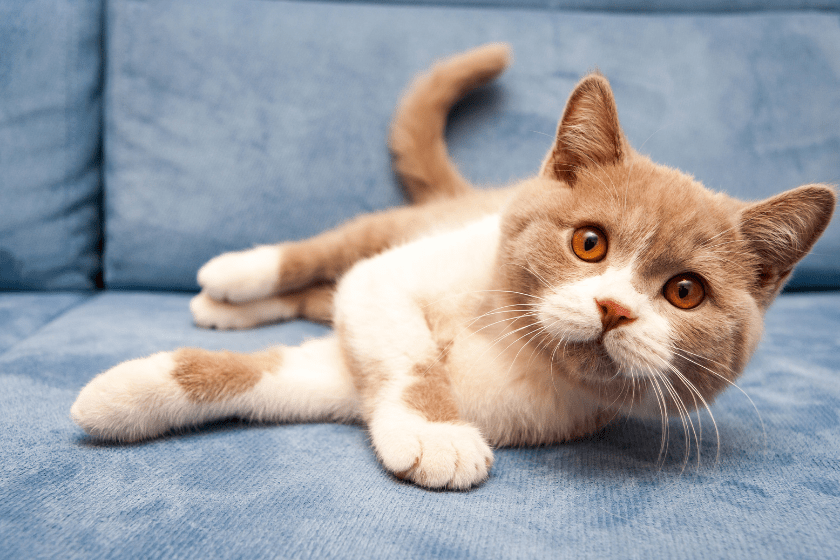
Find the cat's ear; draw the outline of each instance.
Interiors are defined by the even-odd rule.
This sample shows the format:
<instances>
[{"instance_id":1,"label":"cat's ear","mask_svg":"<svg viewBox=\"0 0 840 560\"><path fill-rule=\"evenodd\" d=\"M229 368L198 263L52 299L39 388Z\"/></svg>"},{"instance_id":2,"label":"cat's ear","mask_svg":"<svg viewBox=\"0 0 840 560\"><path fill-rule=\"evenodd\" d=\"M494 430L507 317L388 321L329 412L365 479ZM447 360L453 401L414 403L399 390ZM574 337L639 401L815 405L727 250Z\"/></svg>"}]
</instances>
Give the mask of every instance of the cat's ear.
<instances>
[{"instance_id":1,"label":"cat's ear","mask_svg":"<svg viewBox=\"0 0 840 560\"><path fill-rule=\"evenodd\" d=\"M752 255L757 257L756 276L757 298L762 305L769 305L788 277L796 263L808 253L828 225L836 204L835 188L824 185L806 185L780 194L763 201L746 206L739 215L741 233L748 242Z\"/></svg>"},{"instance_id":2,"label":"cat's ear","mask_svg":"<svg viewBox=\"0 0 840 560\"><path fill-rule=\"evenodd\" d=\"M599 73L595 72L584 77L574 89L568 100L558 127L555 143L544 161L540 173L543 176L562 181L573 187L581 170L588 167L618 163L625 157L626 145L619 123L616 106L611 88L607 79Z\"/></svg>"}]
</instances>

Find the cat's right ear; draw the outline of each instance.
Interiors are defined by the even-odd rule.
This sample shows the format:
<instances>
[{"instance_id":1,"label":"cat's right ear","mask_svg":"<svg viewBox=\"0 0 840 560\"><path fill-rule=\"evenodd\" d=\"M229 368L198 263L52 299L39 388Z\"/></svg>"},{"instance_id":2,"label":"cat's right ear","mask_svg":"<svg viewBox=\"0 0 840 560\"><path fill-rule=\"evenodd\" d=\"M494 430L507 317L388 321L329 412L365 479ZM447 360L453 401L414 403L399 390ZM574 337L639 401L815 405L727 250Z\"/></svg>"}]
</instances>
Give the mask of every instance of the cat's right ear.
<instances>
[{"instance_id":1,"label":"cat's right ear","mask_svg":"<svg viewBox=\"0 0 840 560\"><path fill-rule=\"evenodd\" d=\"M781 289L794 267L811 249L828 225L836 205L837 196L834 188L826 185L813 184L800 187L780 194L763 201L748 205L740 213L740 229L753 256L757 257L755 271L757 298L760 304L766 307Z\"/></svg>"},{"instance_id":2,"label":"cat's right ear","mask_svg":"<svg viewBox=\"0 0 840 560\"><path fill-rule=\"evenodd\" d=\"M558 127L555 143L542 165L540 175L564 182L572 187L582 170L589 167L619 163L625 156L626 146L619 122L613 94L607 78L596 72L585 76L574 89L568 100Z\"/></svg>"}]
</instances>

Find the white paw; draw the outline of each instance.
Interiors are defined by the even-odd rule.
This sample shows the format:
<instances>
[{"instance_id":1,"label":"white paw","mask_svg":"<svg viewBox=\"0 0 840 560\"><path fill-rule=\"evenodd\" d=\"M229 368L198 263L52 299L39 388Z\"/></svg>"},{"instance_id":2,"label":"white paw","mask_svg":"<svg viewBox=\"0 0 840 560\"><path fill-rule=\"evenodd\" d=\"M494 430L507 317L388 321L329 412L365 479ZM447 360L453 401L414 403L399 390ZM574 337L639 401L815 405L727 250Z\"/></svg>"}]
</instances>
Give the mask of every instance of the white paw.
<instances>
[{"instance_id":1,"label":"white paw","mask_svg":"<svg viewBox=\"0 0 840 560\"><path fill-rule=\"evenodd\" d=\"M212 259L202 266L197 275L198 283L209 296L217 301L238 303L258 300L274 294L278 290L281 250L280 246L261 246L249 250L222 254Z\"/></svg>"},{"instance_id":2,"label":"white paw","mask_svg":"<svg viewBox=\"0 0 840 560\"><path fill-rule=\"evenodd\" d=\"M159 353L146 358L133 360L122 363L99 375L83 388L72 407L70 412L72 420L91 435L101 439L127 442L136 441L158 435L166 431L170 426L166 417L167 401L180 398L182 393L170 375L174 367L171 353Z\"/></svg>"},{"instance_id":3,"label":"white paw","mask_svg":"<svg viewBox=\"0 0 840 560\"><path fill-rule=\"evenodd\" d=\"M472 425L421 421L408 423L396 422L384 437L374 438L374 443L383 465L399 477L407 479L421 486L432 488L467 489L486 480L493 462L493 453L476 427Z\"/></svg>"},{"instance_id":4,"label":"white paw","mask_svg":"<svg viewBox=\"0 0 840 560\"><path fill-rule=\"evenodd\" d=\"M246 306L220 302L213 299L203 291L190 301L190 308L195 324L199 327L224 330L235 329L247 329L253 327L261 323L253 313L248 313Z\"/></svg>"}]
</instances>

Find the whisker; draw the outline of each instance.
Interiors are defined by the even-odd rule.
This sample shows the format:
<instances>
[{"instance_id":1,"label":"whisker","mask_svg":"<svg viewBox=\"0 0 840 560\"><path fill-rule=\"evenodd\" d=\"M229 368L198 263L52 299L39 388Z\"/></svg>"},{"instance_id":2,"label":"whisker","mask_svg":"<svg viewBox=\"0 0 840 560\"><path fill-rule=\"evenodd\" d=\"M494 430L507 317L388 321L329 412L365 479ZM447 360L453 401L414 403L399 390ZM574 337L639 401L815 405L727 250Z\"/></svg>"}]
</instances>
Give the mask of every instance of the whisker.
<instances>
[{"instance_id":1,"label":"whisker","mask_svg":"<svg viewBox=\"0 0 840 560\"><path fill-rule=\"evenodd\" d=\"M668 391L678 411L683 428L685 444L684 460L680 474L682 475L690 460L691 444L691 436L693 436L698 445L698 471L700 467L700 461L699 446L700 438L695 427L687 408L673 386L670 380L662 372L656 372L661 376L663 383Z\"/></svg>"},{"instance_id":2,"label":"whisker","mask_svg":"<svg viewBox=\"0 0 840 560\"><path fill-rule=\"evenodd\" d=\"M750 403L756 413L761 426L763 436L764 448L767 449L767 431L761 414L751 397L738 385L729 379L717 372L691 359L685 355L681 355L682 352L701 359L705 359L717 365L725 368L732 372L731 368L706 357L692 353L684 349L672 345L673 350L684 359L716 376L733 387L734 387L744 395Z\"/></svg>"},{"instance_id":3,"label":"whisker","mask_svg":"<svg viewBox=\"0 0 840 560\"><path fill-rule=\"evenodd\" d=\"M681 372L677 368L671 364L667 364L672 371L700 401L708 413L713 425L716 437L716 447L715 466L719 465L720 451L720 435L717 424L709 404L702 395L695 385ZM698 469L700 460L699 455L701 451L700 442L698 438ZM700 424L700 432L702 436L702 424ZM698 415L698 425L700 422L700 418ZM695 409L697 408L695 399Z\"/></svg>"}]
</instances>

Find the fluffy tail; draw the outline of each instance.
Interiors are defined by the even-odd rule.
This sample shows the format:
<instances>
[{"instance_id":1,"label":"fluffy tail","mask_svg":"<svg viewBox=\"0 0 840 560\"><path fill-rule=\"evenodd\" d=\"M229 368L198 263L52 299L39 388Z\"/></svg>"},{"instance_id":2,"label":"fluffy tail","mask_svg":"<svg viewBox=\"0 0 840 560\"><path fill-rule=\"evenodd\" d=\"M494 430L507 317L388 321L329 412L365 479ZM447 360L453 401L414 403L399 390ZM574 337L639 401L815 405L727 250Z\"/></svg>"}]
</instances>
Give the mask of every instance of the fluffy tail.
<instances>
[{"instance_id":1,"label":"fluffy tail","mask_svg":"<svg viewBox=\"0 0 840 560\"><path fill-rule=\"evenodd\" d=\"M71 418L90 435L102 440L130 442L156 437L169 431L230 417L261 421L346 421L359 419L357 396L334 336L308 341L298 347L276 348L254 354L240 354L192 349L182 349L122 363L93 379L80 393L71 410Z\"/></svg>"},{"instance_id":2,"label":"fluffy tail","mask_svg":"<svg viewBox=\"0 0 840 560\"><path fill-rule=\"evenodd\" d=\"M501 42L482 46L438 62L426 73L417 77L402 98L392 120L389 143L393 156L394 167L413 203L423 203L434 199L456 197L471 190L471 186L459 173L449 158L444 137L444 132L447 116L453 104L469 91L488 82L500 74L511 62L510 46Z\"/></svg>"}]
</instances>

